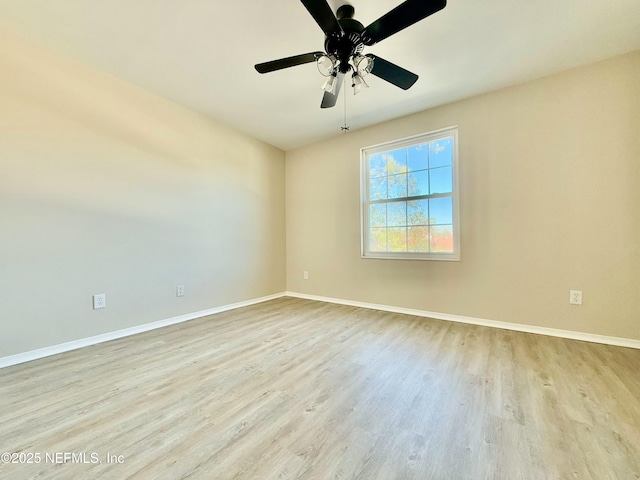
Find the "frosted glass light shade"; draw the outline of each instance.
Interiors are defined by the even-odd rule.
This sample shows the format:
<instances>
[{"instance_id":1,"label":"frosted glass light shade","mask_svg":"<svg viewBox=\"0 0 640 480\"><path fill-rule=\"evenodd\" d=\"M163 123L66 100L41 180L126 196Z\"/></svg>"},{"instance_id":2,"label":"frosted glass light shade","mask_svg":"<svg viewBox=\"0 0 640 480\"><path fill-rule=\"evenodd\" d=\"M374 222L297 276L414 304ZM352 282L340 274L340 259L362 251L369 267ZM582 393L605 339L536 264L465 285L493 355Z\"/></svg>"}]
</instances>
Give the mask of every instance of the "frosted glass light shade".
<instances>
[{"instance_id":1,"label":"frosted glass light shade","mask_svg":"<svg viewBox=\"0 0 640 480\"><path fill-rule=\"evenodd\" d=\"M329 93L334 94L335 93L336 83L336 76L334 73L333 75L329 76L322 87L321 88L325 91Z\"/></svg>"},{"instance_id":2,"label":"frosted glass light shade","mask_svg":"<svg viewBox=\"0 0 640 480\"><path fill-rule=\"evenodd\" d=\"M368 85L364 80L358 73L354 73L352 77L352 86L354 89L354 95L359 93L366 88L368 88Z\"/></svg>"}]
</instances>

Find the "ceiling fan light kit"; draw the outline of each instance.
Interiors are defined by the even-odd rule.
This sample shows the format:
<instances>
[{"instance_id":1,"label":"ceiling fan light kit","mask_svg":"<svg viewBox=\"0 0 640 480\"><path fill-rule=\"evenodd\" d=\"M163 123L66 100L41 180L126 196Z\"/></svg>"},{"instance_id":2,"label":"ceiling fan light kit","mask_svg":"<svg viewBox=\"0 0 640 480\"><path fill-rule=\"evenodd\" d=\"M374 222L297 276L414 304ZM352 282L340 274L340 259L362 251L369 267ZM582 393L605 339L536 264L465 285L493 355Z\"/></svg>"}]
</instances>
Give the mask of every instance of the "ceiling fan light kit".
<instances>
[{"instance_id":1,"label":"ceiling fan light kit","mask_svg":"<svg viewBox=\"0 0 640 480\"><path fill-rule=\"evenodd\" d=\"M326 0L300 0L325 34L324 52L312 52L254 65L258 73L266 73L316 61L319 72L328 79L321 88L325 91L320 108L329 108L335 106L344 76L352 70L352 86L356 94L368 87L363 77L370 73L402 89L409 89L418 79L417 75L373 54L361 55L365 46L371 46L437 12L446 6L446 0L406 0L396 7L366 27L353 18L355 11L353 6L346 4L339 7L335 15Z\"/></svg>"}]
</instances>

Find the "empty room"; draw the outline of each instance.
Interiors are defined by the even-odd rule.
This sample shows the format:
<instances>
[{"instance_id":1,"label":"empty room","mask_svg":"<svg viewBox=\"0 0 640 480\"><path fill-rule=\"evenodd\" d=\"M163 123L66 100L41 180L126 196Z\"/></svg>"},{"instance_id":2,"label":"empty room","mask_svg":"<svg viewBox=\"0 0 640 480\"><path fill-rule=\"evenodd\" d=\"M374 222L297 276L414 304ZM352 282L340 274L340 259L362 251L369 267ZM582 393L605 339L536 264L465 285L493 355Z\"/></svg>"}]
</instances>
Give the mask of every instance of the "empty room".
<instances>
[{"instance_id":1,"label":"empty room","mask_svg":"<svg viewBox=\"0 0 640 480\"><path fill-rule=\"evenodd\" d=\"M0 479L264 479L457 480L640 479L640 2L413 0L152 1L0 0Z\"/></svg>"}]
</instances>

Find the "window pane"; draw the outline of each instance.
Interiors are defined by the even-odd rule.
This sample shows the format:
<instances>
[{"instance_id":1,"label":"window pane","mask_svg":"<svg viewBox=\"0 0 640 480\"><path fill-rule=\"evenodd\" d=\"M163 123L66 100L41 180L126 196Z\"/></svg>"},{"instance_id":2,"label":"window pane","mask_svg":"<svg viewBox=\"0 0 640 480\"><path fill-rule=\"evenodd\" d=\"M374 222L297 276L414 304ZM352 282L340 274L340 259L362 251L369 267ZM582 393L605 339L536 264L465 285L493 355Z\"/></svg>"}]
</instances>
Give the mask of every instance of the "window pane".
<instances>
[{"instance_id":1,"label":"window pane","mask_svg":"<svg viewBox=\"0 0 640 480\"><path fill-rule=\"evenodd\" d=\"M403 252L407 251L406 234L406 228L394 228L388 228L388 251L393 252Z\"/></svg>"},{"instance_id":2,"label":"window pane","mask_svg":"<svg viewBox=\"0 0 640 480\"><path fill-rule=\"evenodd\" d=\"M407 150L407 162L408 170L411 171L424 170L428 168L428 144L423 144L410 147Z\"/></svg>"},{"instance_id":3,"label":"window pane","mask_svg":"<svg viewBox=\"0 0 640 480\"><path fill-rule=\"evenodd\" d=\"M387 213L386 204L374 204L370 206L370 210L369 221L371 227L386 227L386 217Z\"/></svg>"},{"instance_id":4,"label":"window pane","mask_svg":"<svg viewBox=\"0 0 640 480\"><path fill-rule=\"evenodd\" d=\"M413 252L429 252L429 227L408 227L408 251Z\"/></svg>"},{"instance_id":5,"label":"window pane","mask_svg":"<svg viewBox=\"0 0 640 480\"><path fill-rule=\"evenodd\" d=\"M401 149L395 150L386 153L387 165L387 174L392 175L400 173L405 173L407 169L406 150L405 148Z\"/></svg>"},{"instance_id":6,"label":"window pane","mask_svg":"<svg viewBox=\"0 0 640 480\"><path fill-rule=\"evenodd\" d=\"M429 199L429 215L431 224L453 224L453 203L451 197L445 197L443 198Z\"/></svg>"},{"instance_id":7,"label":"window pane","mask_svg":"<svg viewBox=\"0 0 640 480\"><path fill-rule=\"evenodd\" d=\"M407 196L407 174L394 175L388 177L388 199L398 198L402 198Z\"/></svg>"},{"instance_id":8,"label":"window pane","mask_svg":"<svg viewBox=\"0 0 640 480\"><path fill-rule=\"evenodd\" d=\"M407 224L406 207L406 202L392 202L387 204L388 212L387 226L404 226Z\"/></svg>"},{"instance_id":9,"label":"window pane","mask_svg":"<svg viewBox=\"0 0 640 480\"><path fill-rule=\"evenodd\" d=\"M378 178L371 178L369 192L370 200L381 200L387 198L387 177L380 177Z\"/></svg>"},{"instance_id":10,"label":"window pane","mask_svg":"<svg viewBox=\"0 0 640 480\"><path fill-rule=\"evenodd\" d=\"M387 250L387 228L371 228L369 238L369 250L372 251L383 252Z\"/></svg>"},{"instance_id":11,"label":"window pane","mask_svg":"<svg viewBox=\"0 0 640 480\"><path fill-rule=\"evenodd\" d=\"M429 212L428 211L428 200L424 199L425 200L416 200L407 202L407 225L428 225Z\"/></svg>"},{"instance_id":12,"label":"window pane","mask_svg":"<svg viewBox=\"0 0 640 480\"><path fill-rule=\"evenodd\" d=\"M370 177L375 177L382 176L386 175L386 168L387 164L386 157L381 154L372 155L369 159L369 165Z\"/></svg>"},{"instance_id":13,"label":"window pane","mask_svg":"<svg viewBox=\"0 0 640 480\"><path fill-rule=\"evenodd\" d=\"M411 196L429 195L429 172L427 170L408 174L408 195Z\"/></svg>"},{"instance_id":14,"label":"window pane","mask_svg":"<svg viewBox=\"0 0 640 480\"><path fill-rule=\"evenodd\" d=\"M452 225L442 225L438 226L434 226L430 227L430 248L432 252L453 252L453 230Z\"/></svg>"},{"instance_id":15,"label":"window pane","mask_svg":"<svg viewBox=\"0 0 640 480\"><path fill-rule=\"evenodd\" d=\"M453 188L452 181L452 167L444 167L431 170L429 170L430 190L430 194L443 193L451 193Z\"/></svg>"},{"instance_id":16,"label":"window pane","mask_svg":"<svg viewBox=\"0 0 640 480\"><path fill-rule=\"evenodd\" d=\"M452 165L452 156L453 152L452 147L452 138L445 138L440 140L434 141L429 144L429 167L433 168Z\"/></svg>"}]
</instances>

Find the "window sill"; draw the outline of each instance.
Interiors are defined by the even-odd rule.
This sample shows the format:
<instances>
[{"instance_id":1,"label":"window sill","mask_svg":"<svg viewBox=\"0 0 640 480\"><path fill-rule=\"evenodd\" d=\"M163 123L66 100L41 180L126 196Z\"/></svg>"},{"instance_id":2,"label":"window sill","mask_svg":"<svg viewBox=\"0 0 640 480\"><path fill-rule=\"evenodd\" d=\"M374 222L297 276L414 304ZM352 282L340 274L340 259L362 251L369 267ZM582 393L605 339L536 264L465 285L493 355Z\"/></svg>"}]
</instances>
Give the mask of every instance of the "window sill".
<instances>
[{"instance_id":1,"label":"window sill","mask_svg":"<svg viewBox=\"0 0 640 480\"><path fill-rule=\"evenodd\" d=\"M366 259L403 260L418 260L425 261L423 260L434 261L460 261L460 254L422 254L400 253L368 253L361 255L361 258Z\"/></svg>"}]
</instances>

